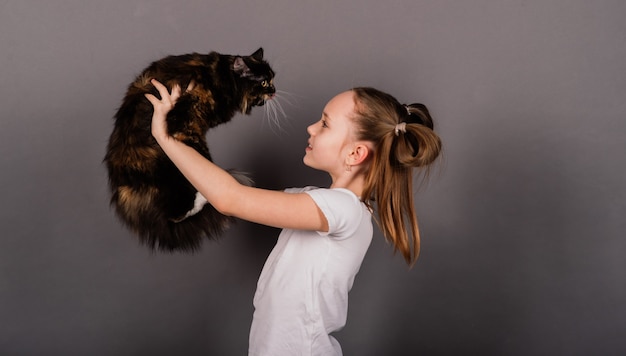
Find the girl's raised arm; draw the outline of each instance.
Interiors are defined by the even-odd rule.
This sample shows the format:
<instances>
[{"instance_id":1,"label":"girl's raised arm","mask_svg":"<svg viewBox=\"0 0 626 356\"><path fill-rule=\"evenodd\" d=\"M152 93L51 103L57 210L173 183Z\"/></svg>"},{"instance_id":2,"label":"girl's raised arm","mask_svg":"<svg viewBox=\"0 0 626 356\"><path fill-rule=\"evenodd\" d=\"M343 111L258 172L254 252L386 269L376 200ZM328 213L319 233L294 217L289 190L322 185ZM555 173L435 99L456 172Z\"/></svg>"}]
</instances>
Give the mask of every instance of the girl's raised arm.
<instances>
[{"instance_id":1,"label":"girl's raised arm","mask_svg":"<svg viewBox=\"0 0 626 356\"><path fill-rule=\"evenodd\" d=\"M166 114L172 109L181 92L180 87L174 87L170 95L167 88L156 80L152 80L153 85L157 88L161 96L161 100L150 94L146 94L147 99L154 105L154 111L152 125L152 133L163 150L194 187L219 211L224 214L260 224L281 228L322 231L328 231L328 222L311 197L304 193L287 193L250 187L240 184L230 174L202 156L197 151L172 137L167 132Z\"/></svg>"}]
</instances>

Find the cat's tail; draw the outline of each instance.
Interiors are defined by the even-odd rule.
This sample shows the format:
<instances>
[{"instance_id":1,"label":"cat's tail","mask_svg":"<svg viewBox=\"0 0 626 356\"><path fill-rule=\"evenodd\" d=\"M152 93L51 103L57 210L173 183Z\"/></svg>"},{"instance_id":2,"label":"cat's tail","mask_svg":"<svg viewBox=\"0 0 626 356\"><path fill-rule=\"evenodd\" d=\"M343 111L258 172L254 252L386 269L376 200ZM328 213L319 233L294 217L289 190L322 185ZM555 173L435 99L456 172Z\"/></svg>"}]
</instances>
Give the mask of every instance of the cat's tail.
<instances>
[{"instance_id":1,"label":"cat's tail","mask_svg":"<svg viewBox=\"0 0 626 356\"><path fill-rule=\"evenodd\" d=\"M248 186L254 186L254 182L247 172L244 172L232 169L227 170L240 184Z\"/></svg>"}]
</instances>

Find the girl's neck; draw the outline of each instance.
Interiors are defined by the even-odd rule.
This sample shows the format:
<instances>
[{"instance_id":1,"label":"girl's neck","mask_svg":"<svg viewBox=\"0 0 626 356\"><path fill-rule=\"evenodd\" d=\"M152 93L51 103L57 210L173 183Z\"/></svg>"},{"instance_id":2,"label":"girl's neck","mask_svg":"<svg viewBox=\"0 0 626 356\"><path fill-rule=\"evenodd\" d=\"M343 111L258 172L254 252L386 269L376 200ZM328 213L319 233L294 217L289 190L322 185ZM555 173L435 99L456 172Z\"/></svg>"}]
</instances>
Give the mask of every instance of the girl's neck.
<instances>
[{"instance_id":1,"label":"girl's neck","mask_svg":"<svg viewBox=\"0 0 626 356\"><path fill-rule=\"evenodd\" d=\"M345 173L333 180L330 188L343 188L352 191L356 196L360 198L362 194L364 186L365 178L364 174L357 172L343 172Z\"/></svg>"}]
</instances>

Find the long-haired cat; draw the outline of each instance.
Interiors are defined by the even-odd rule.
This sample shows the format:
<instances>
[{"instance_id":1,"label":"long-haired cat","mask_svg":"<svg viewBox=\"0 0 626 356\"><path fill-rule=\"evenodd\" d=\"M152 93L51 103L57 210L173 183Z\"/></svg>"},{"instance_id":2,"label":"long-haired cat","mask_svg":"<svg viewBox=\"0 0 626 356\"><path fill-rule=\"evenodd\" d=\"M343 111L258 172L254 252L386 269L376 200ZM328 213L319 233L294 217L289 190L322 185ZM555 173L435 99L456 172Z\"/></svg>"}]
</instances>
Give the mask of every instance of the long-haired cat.
<instances>
[{"instance_id":1,"label":"long-haired cat","mask_svg":"<svg viewBox=\"0 0 626 356\"><path fill-rule=\"evenodd\" d=\"M152 63L130 84L122 103L115 116L114 128L110 137L104 161L108 170L112 204L118 216L125 225L139 236L141 242L153 248L164 250L196 251L205 237L212 238L220 234L232 220L217 212L195 189L168 158L151 135L151 121L153 107L143 94L151 93L160 98L158 92L149 81L154 78L170 89L178 83L184 92L167 116L168 131L173 137L194 148L207 159L211 159L205 136L209 129L232 119L237 112L249 114L253 106L261 106L276 94L273 83L274 73L270 66L263 58L263 48L248 56L229 55L212 52L208 54L195 53L166 57ZM184 91L192 81L194 85L190 91ZM245 182L245 177L234 176Z\"/></svg>"}]
</instances>

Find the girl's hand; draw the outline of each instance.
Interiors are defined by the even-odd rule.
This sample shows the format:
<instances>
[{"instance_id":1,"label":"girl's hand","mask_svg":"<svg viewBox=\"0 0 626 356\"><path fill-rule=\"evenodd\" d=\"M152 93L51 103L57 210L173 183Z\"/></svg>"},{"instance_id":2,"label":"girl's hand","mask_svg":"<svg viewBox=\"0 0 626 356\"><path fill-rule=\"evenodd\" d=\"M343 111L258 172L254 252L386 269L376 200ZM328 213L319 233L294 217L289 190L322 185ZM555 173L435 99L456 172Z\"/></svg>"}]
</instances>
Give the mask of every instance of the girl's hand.
<instances>
[{"instance_id":1,"label":"girl's hand","mask_svg":"<svg viewBox=\"0 0 626 356\"><path fill-rule=\"evenodd\" d=\"M157 140L169 138L166 119L168 113L174 106L176 102L181 95L181 87L177 84L173 86L171 94L168 91L166 87L155 79L152 79L151 82L158 91L161 97L160 101L156 96L149 94L145 94L145 96L152 104L154 108L154 112L152 118L151 130L152 134ZM188 85L187 91L193 89L194 84L193 82Z\"/></svg>"}]
</instances>

